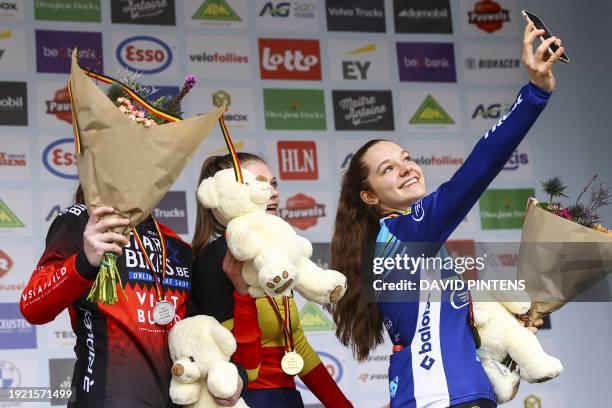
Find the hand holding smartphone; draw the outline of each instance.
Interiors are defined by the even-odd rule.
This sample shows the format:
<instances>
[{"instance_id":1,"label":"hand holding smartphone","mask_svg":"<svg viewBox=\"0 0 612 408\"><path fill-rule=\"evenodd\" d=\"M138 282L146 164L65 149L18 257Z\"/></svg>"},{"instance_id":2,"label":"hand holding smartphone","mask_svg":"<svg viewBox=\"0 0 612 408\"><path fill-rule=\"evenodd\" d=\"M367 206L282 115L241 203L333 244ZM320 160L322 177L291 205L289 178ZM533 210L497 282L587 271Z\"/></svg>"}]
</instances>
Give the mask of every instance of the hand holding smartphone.
<instances>
[{"instance_id":1,"label":"hand holding smartphone","mask_svg":"<svg viewBox=\"0 0 612 408\"><path fill-rule=\"evenodd\" d=\"M522 14L524 18L527 22L533 22L536 29L545 31L544 35L539 37L542 42L553 36L548 29L544 24L541 19L534 14L529 12L525 10L522 10ZM558 50L559 46L555 43L551 43L548 50L551 56ZM559 60L565 63L569 63L571 61L564 51L559 58Z\"/></svg>"}]
</instances>

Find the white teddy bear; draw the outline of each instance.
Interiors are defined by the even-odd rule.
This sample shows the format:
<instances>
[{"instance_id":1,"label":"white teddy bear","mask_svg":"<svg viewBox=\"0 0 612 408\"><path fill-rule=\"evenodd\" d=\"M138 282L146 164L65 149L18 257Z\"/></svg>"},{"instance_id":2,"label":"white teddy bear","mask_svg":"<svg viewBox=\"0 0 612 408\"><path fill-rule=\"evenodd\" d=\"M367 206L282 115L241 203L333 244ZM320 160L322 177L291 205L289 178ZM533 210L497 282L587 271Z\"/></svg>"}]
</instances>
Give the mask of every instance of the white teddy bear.
<instances>
[{"instance_id":1,"label":"white teddy bear","mask_svg":"<svg viewBox=\"0 0 612 408\"><path fill-rule=\"evenodd\" d=\"M216 219L227 227L226 236L228 248L237 260L245 261L242 271L243 276L249 288L249 294L254 297L287 295L293 287L308 300L321 304L333 303L342 297L346 289L346 277L335 270L323 270L309 259L312 254L312 244L306 239L298 235L290 225L281 218L264 212L272 191L264 176L256 177L246 169L242 169L244 184L236 181L233 169L226 169L218 172L212 177L203 180L198 189L197 196L203 206L211 209Z\"/></svg>"},{"instance_id":2,"label":"white teddy bear","mask_svg":"<svg viewBox=\"0 0 612 408\"><path fill-rule=\"evenodd\" d=\"M213 318L205 315L199 315L178 321L168 335L169 347L173 364L171 371L170 396L174 403L192 408L214 408L221 407L213 399L211 392L218 398L229 398L237 392L239 374L235 365L228 361L236 349L236 342L231 332L224 327ZM234 406L238 408L249 408L241 398Z\"/></svg>"},{"instance_id":3,"label":"white teddy bear","mask_svg":"<svg viewBox=\"0 0 612 408\"><path fill-rule=\"evenodd\" d=\"M543 382L557 377L563 370L562 364L558 359L547 354L543 349L534 333L527 329L517 320L513 314L524 314L531 308L531 301L497 301L494 292L473 292L474 299L478 299L473 304L474 319L480 339L480 346L478 353L485 371L494 389L499 405L507 402L514 398L518 390L519 382L521 377L531 383ZM519 371L512 371L501 363L508 355L517 365ZM528 299L529 295L525 292L512 293L512 299ZM499 299L509 300L508 293L497 295Z\"/></svg>"}]
</instances>

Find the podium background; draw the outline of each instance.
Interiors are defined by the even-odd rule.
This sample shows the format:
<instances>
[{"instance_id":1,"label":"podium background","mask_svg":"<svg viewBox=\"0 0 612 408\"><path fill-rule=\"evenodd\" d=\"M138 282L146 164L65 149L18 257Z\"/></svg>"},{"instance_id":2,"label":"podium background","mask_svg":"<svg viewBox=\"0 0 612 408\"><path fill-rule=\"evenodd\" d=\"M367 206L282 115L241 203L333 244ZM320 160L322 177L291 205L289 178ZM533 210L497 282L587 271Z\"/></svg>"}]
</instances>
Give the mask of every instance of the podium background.
<instances>
[{"instance_id":1,"label":"podium background","mask_svg":"<svg viewBox=\"0 0 612 408\"><path fill-rule=\"evenodd\" d=\"M160 87L180 86L186 74L194 72L199 81L182 106L187 117L213 109L214 96L231 99L228 124L238 149L262 154L279 177L282 213L313 243L329 243L338 196L339 176L351 152L373 136L395 140L407 148L423 165L430 192L452 175L478 138L502 115L527 79L523 68L473 69L480 59L516 60L520 55L523 22L519 10L524 7L541 16L553 31L562 37L572 63L555 66L558 88L546 109L503 172L492 184L491 202L475 206L452 239L487 242L520 240L520 226L510 229L485 213L524 208L523 196L532 190L543 199L539 180L558 174L568 186L567 193L573 200L594 173L602 181L611 184L609 112L611 87L608 22L612 16L612 2L497 1L508 17L494 33L488 33L467 21L476 1L435 1L441 11L450 2L450 17L426 28L447 31L451 21L452 33L397 33L393 16L433 1L238 1L169 1L160 9L147 9L156 16L120 14L129 1L0 1L0 287L0 376L3 386L56 386L70 384L74 339L66 312L45 326L31 326L19 315L18 299L41 253L48 226L59 209L68 205L76 185L71 125L64 119L67 60L61 50L67 46L93 47L104 62L96 68L112 76L123 63L147 73L143 82ZM611 303L572 303L551 317L551 328L537 334L545 349L562 360L566 371L555 381L538 385L522 384L519 396L507 407L601 407L610 405L609 368L612 363L609 345L612 334ZM327 315L317 306L297 299L308 338L345 393L360 407L382 407L388 403L388 343L373 352L369 361L357 365L348 350L337 344ZM190 241L195 221L195 192L200 165L209 154L224 154L221 130L213 129L155 214ZM266 46L275 54L284 47L301 47L313 67L290 71L259 62ZM359 124L339 100L349 97L356 104L361 96L379 115L368 116ZM338 18L327 13L340 8L384 9L384 17ZM422 51L439 50L436 58L454 61L454 69L413 67L424 63ZM232 10L224 19L212 20L199 6L219 4L217 11ZM138 50L151 49L151 62L136 62ZM229 62L207 62L202 53L216 53ZM437 74L438 82L399 80ZM604 225L612 225L612 206L602 211ZM432 116L423 115L420 108L426 107L443 123L431 124ZM297 114L302 118L284 122L273 116ZM306 403L317 404L316 399L300 385ZM79 9L78 13L52 7L59 4ZM325 262L324 244L315 257ZM395 43L446 43L440 46ZM435 102L422 106L429 94ZM365 31L342 31L351 26ZM17 218L22 226L9 226ZM269 39L289 39L280 44ZM296 44L295 39L315 40ZM320 80L314 69L320 64Z\"/></svg>"}]
</instances>

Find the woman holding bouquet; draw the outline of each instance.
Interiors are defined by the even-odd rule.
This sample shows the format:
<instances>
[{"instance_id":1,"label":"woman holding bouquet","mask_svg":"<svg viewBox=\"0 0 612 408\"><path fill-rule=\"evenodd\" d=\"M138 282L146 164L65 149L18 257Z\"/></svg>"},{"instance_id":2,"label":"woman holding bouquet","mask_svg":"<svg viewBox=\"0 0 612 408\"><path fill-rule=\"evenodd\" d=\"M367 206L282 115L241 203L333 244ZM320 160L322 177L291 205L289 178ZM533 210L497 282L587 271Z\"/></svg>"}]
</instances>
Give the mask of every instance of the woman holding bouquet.
<instances>
[{"instance_id":1,"label":"woman holding bouquet","mask_svg":"<svg viewBox=\"0 0 612 408\"><path fill-rule=\"evenodd\" d=\"M377 252L376 256L395 257L395 249L403 242L423 242L425 257L434 256L502 168L544 108L555 85L552 67L562 53L563 47L553 55L546 54L551 42L561 43L554 37L541 44L534 52L532 42L545 32L529 24L525 27L522 59L527 69L530 82L521 89L511 110L481 138L465 162L452 178L427 196L422 169L412 160L409 152L395 143L384 140L371 140L358 149L343 177L332 245L332 268L344 273L348 280L348 291L333 310L338 336L342 343L351 347L360 361L364 360L372 348L383 342L383 325L394 343L389 372L391 407L495 407L495 395L477 356L466 303L431 301L412 302L379 293L376 303L361 299L362 280L367 273L371 277L375 243L382 243L386 253ZM388 282L398 281L403 277L394 271L383 277ZM419 257L421 251L409 255Z\"/></svg>"},{"instance_id":2,"label":"woman holding bouquet","mask_svg":"<svg viewBox=\"0 0 612 408\"><path fill-rule=\"evenodd\" d=\"M303 403L292 376L285 373L281 367L281 360L285 352L285 337L280 320L268 298L253 299L248 293L248 288L241 274L242 262L236 260L228 250L224 234L225 227L216 221L211 210L205 208L198 202L196 227L192 244L196 257L194 269L192 297L190 314L204 314L213 316L233 332L237 342L237 349L232 360L246 368L250 381L242 397L251 408L303 408ZM302 381L325 406L337 408L352 407L306 339L299 320L298 310L292 296L285 305L279 298L275 300L282 316L286 305L290 308L291 335L296 350L304 359L304 367L299 374ZM237 153L241 166L258 176L264 176L270 183L273 192L267 207L268 214L277 215L279 202L276 179L267 165L259 156L247 153ZM231 155L209 157L203 164L199 181L212 176L219 170L233 167Z\"/></svg>"}]
</instances>

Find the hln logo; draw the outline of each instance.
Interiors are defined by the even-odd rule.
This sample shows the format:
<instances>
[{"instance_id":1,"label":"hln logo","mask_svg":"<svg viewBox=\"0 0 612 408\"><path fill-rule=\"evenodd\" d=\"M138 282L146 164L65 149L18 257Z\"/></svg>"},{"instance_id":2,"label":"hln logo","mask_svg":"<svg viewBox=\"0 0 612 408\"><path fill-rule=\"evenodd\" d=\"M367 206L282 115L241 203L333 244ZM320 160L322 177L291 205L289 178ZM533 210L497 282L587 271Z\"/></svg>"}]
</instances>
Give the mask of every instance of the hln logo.
<instances>
[{"instance_id":1,"label":"hln logo","mask_svg":"<svg viewBox=\"0 0 612 408\"><path fill-rule=\"evenodd\" d=\"M318 180L318 169L316 143L313 141L278 141L278 158L280 173L280 178L286 180Z\"/></svg>"}]
</instances>

